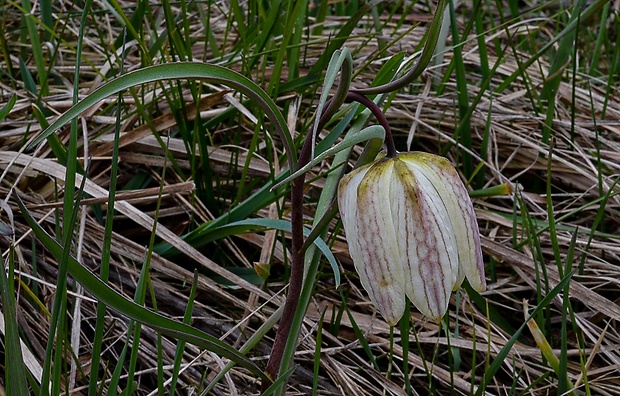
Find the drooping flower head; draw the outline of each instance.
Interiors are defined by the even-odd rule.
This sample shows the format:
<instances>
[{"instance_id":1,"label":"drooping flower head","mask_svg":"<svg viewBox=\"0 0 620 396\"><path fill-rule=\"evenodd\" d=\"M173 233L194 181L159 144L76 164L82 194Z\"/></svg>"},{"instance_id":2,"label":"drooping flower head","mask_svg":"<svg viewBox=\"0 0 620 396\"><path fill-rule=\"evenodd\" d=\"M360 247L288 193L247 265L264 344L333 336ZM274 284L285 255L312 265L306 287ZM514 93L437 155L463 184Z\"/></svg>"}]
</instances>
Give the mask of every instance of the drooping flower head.
<instances>
[{"instance_id":1,"label":"drooping flower head","mask_svg":"<svg viewBox=\"0 0 620 396\"><path fill-rule=\"evenodd\" d=\"M339 186L338 201L351 256L363 286L382 315L390 325L395 325L404 314L406 295L425 316L439 318L445 314L452 291L457 289L466 277L474 290L483 291L486 287L479 233L473 207L467 191L453 166L445 158L422 152L402 153L393 158L383 158L353 171L341 179Z\"/></svg>"}]
</instances>

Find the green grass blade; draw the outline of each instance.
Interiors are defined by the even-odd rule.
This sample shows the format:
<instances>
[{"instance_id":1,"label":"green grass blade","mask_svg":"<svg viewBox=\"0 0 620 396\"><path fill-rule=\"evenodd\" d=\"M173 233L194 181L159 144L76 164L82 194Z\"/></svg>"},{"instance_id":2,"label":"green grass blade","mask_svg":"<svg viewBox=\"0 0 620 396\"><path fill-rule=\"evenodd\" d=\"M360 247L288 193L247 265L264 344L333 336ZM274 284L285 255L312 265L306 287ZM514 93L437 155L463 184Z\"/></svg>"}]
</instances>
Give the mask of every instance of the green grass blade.
<instances>
[{"instance_id":1,"label":"green grass blade","mask_svg":"<svg viewBox=\"0 0 620 396\"><path fill-rule=\"evenodd\" d=\"M336 50L340 49L344 44L360 21L368 12L378 1L372 1L363 6L352 16L331 41L320 57L310 70L309 74L321 74L327 67L329 62Z\"/></svg>"},{"instance_id":2,"label":"green grass blade","mask_svg":"<svg viewBox=\"0 0 620 396\"><path fill-rule=\"evenodd\" d=\"M21 339L19 335L19 327L17 317L17 307L15 297L15 281L14 277L15 261L14 239L12 214L8 205L2 201L0 207L6 212L11 224L6 230L3 230L3 236L10 235L12 240L9 246L9 250L5 260L4 266L0 271L0 296L2 303L2 311L0 311L0 318L3 322L4 332L5 378L6 394L10 396L28 395L28 388L26 380L26 371L21 348Z\"/></svg>"},{"instance_id":3,"label":"green grass blade","mask_svg":"<svg viewBox=\"0 0 620 396\"><path fill-rule=\"evenodd\" d=\"M268 41L273 36L276 25L280 18L281 14L281 8L282 0L273 0L270 4L267 17L263 19L260 25L260 32L256 39L256 43L254 47L254 55L247 65L247 70L250 72L255 69L256 65L260 59L260 55L265 52Z\"/></svg>"},{"instance_id":4,"label":"green grass blade","mask_svg":"<svg viewBox=\"0 0 620 396\"><path fill-rule=\"evenodd\" d=\"M326 18L329 6L329 0L322 0L319 2L315 2L315 4L318 3L314 11L311 11L311 15L315 18L315 26L312 30L312 36L323 36L324 25Z\"/></svg>"},{"instance_id":5,"label":"green grass blade","mask_svg":"<svg viewBox=\"0 0 620 396\"><path fill-rule=\"evenodd\" d=\"M319 375L321 359L322 336L324 321L324 317L326 310L323 310L320 315L318 322L318 326L316 332L316 341L314 357L313 374L313 382L312 395L315 396L318 394L318 389Z\"/></svg>"},{"instance_id":6,"label":"green grass blade","mask_svg":"<svg viewBox=\"0 0 620 396\"><path fill-rule=\"evenodd\" d=\"M579 27L579 22L581 18L581 11L585 5L585 0L577 0L571 13L570 23L574 23L576 28L567 32L560 41L557 52L553 58L551 64L547 77L544 81L541 94L541 99L547 107L547 118L545 122L546 127L543 128L542 142L547 145L550 141L553 118L555 111L555 101L558 89L563 77L563 71L568 64L569 59L573 53L574 48L577 37L576 33Z\"/></svg>"},{"instance_id":7,"label":"green grass blade","mask_svg":"<svg viewBox=\"0 0 620 396\"><path fill-rule=\"evenodd\" d=\"M376 370L380 372L380 369L368 341L365 336L364 332L360 329L355 320L352 314L346 304L346 300L341 292L341 298L343 302L343 307L348 317L355 335L363 349L369 361Z\"/></svg>"},{"instance_id":8,"label":"green grass blade","mask_svg":"<svg viewBox=\"0 0 620 396\"><path fill-rule=\"evenodd\" d=\"M567 376L566 367L562 367L562 365L566 366L565 364L566 360L564 360L564 365L561 361L555 354L551 346L545 336L536 323L535 319L529 319L526 323L534 339L536 344L547 361L559 379L558 390L558 394L569 394L573 395L576 394L572 392L566 393L568 388L573 388L571 380ZM563 335L565 336L565 319L562 328ZM565 291L568 291L570 283L567 283ZM567 296L562 299L566 302L568 297ZM562 349L564 355L565 353L564 345ZM563 342L564 344L567 340L565 338Z\"/></svg>"},{"instance_id":9,"label":"green grass blade","mask_svg":"<svg viewBox=\"0 0 620 396\"><path fill-rule=\"evenodd\" d=\"M13 94L9 100L5 105L0 108L0 122L4 121L4 120L14 106L17 100L17 95Z\"/></svg>"},{"instance_id":10,"label":"green grass blade","mask_svg":"<svg viewBox=\"0 0 620 396\"><path fill-rule=\"evenodd\" d=\"M611 2L607 2L603 8L600 19L599 31L594 48L591 53L593 58L590 61L590 65L588 69L588 75L595 75L600 73L599 68L599 62L601 55L605 54L603 47L606 43L610 43L613 41L609 36L609 32L607 28L607 22L609 15L609 11L612 4Z\"/></svg>"},{"instance_id":11,"label":"green grass blade","mask_svg":"<svg viewBox=\"0 0 620 396\"><path fill-rule=\"evenodd\" d=\"M267 90L268 93L273 96L277 93L283 68L285 64L284 60L289 50L291 55L288 60L289 76L289 80L296 78L298 69L296 65L299 61L299 49L295 42L291 43L290 42L295 36L295 32L301 34L301 24L305 19L305 12L307 8L307 0L288 1L287 16L283 34L276 56L272 71L272 75ZM289 43L291 44L291 49L289 49Z\"/></svg>"},{"instance_id":12,"label":"green grass blade","mask_svg":"<svg viewBox=\"0 0 620 396\"><path fill-rule=\"evenodd\" d=\"M41 22L49 29L51 29L53 25L53 14L52 16L53 8L52 9L53 2L50 0L43 0L39 3L41 8ZM45 34L45 39L48 40L52 37L48 30Z\"/></svg>"},{"instance_id":13,"label":"green grass blade","mask_svg":"<svg viewBox=\"0 0 620 396\"><path fill-rule=\"evenodd\" d=\"M12 62L5 60L10 59L9 44L7 40L9 37L7 30L7 23L3 21L0 25L0 53L4 61L5 71L8 77L7 82L9 82L12 89L17 90L16 73L13 67Z\"/></svg>"},{"instance_id":14,"label":"green grass blade","mask_svg":"<svg viewBox=\"0 0 620 396\"><path fill-rule=\"evenodd\" d=\"M462 169L464 174L467 179L471 177L473 169L471 154L466 151L471 150L472 146L471 128L470 119L467 115L469 111L470 104L469 103L467 81L464 61L462 54L462 48L455 11L454 3L450 0L449 6L452 30L452 34L454 47L453 52L456 78L458 101L458 108L459 118L463 121L458 125L459 131L458 133L461 144L468 150L463 150L462 155Z\"/></svg>"},{"instance_id":15,"label":"green grass blade","mask_svg":"<svg viewBox=\"0 0 620 396\"><path fill-rule=\"evenodd\" d=\"M56 287L56 293L54 297L52 315L50 323L41 384L51 384L51 390L46 386L42 386L41 396L45 396L49 394L55 395L60 393L63 370L61 370L64 351L63 347L66 335L67 317L67 282L71 257L70 253L75 225L77 218L79 205L82 195L86 178L82 178L82 182L77 194L70 194L77 200L65 206L63 225L62 245L48 235L49 239L59 248L56 258L58 262L58 271ZM25 211L20 208L23 216ZM37 223L38 228L44 231Z\"/></svg>"},{"instance_id":16,"label":"green grass blade","mask_svg":"<svg viewBox=\"0 0 620 396\"><path fill-rule=\"evenodd\" d=\"M171 381L170 386L169 394L176 394L176 386L179 378L180 368L182 361L186 343L179 339L175 352ZM192 312L197 292L198 278L198 274L195 270L185 313L184 312L183 323L189 325L192 318Z\"/></svg>"},{"instance_id":17,"label":"green grass blade","mask_svg":"<svg viewBox=\"0 0 620 396\"><path fill-rule=\"evenodd\" d=\"M317 107L315 121L311 131L313 138L312 151L311 159L314 159L316 135L322 119L330 119L344 102L349 91L351 77L352 75L352 59L350 51L346 48L339 50L334 53L326 71L323 83L323 89ZM341 72L341 76L340 83L337 88L337 91L332 102L328 108L324 110L324 106L328 100L329 95L339 72Z\"/></svg>"},{"instance_id":18,"label":"green grass blade","mask_svg":"<svg viewBox=\"0 0 620 396\"><path fill-rule=\"evenodd\" d=\"M542 309L546 309L550 303L560 292L564 290L565 286L569 284L575 271L572 271L565 276L544 298L530 314L528 318L524 322L514 333L497 355L491 364L485 372L485 374L476 392L476 396L482 396L486 386L492 382L495 375L508 355L513 346L520 336L522 332L527 326L528 321L536 317Z\"/></svg>"},{"instance_id":19,"label":"green grass blade","mask_svg":"<svg viewBox=\"0 0 620 396\"><path fill-rule=\"evenodd\" d=\"M139 1L138 6L134 14L136 19L134 20L127 17L121 5L117 0L109 0L106 5L111 15L115 16L127 32L127 38L121 35L115 40L114 45L117 49L121 47L125 41L130 41L129 37L136 40L142 54L148 54L148 51L144 43L138 30L135 29L141 29L142 24L142 20L138 19L144 13L144 7L140 4L146 4L146 1ZM143 57L140 59L148 61L148 57Z\"/></svg>"},{"instance_id":20,"label":"green grass blade","mask_svg":"<svg viewBox=\"0 0 620 396\"><path fill-rule=\"evenodd\" d=\"M291 232L291 225L290 221L284 220L263 218L251 219L242 220L230 223L217 227L205 229L205 232L201 233L199 237L203 245L210 242L224 238L229 236L236 235L248 232L256 232L257 228L262 229L274 229L287 232ZM316 246L327 259L334 273L335 280L337 287L340 283L340 274L337 262L330 249L327 245L321 238L317 238L314 242ZM311 230L304 228L304 237L310 235Z\"/></svg>"},{"instance_id":21,"label":"green grass blade","mask_svg":"<svg viewBox=\"0 0 620 396\"><path fill-rule=\"evenodd\" d=\"M40 93L40 97L46 96L48 93L47 70L46 63L42 51L42 47L37 29L35 23L35 17L32 13L31 1L27 0L22 0L21 4L24 13L23 18L23 23L25 23L28 34L28 40L30 41L32 53L37 71L40 89L36 91L30 91Z\"/></svg>"},{"instance_id":22,"label":"green grass blade","mask_svg":"<svg viewBox=\"0 0 620 396\"><path fill-rule=\"evenodd\" d=\"M268 183L262 187L228 212L216 219L210 222L202 224L187 234L183 237L184 241L194 247L199 247L204 245L203 240L203 234L210 231L211 228L219 227L228 223L245 219L278 199L286 195L288 189L282 188L272 191L272 184ZM154 250L157 253L166 257L170 257L179 253L176 249L168 243L163 243L156 246ZM274 181L276 182L282 179L288 175L288 169L276 177Z\"/></svg>"},{"instance_id":23,"label":"green grass blade","mask_svg":"<svg viewBox=\"0 0 620 396\"><path fill-rule=\"evenodd\" d=\"M157 224L158 224L161 205L162 194L167 167L165 161L164 163L161 178L160 188L156 205L153 225L151 230L147 253L139 275L134 297L134 302L141 306L145 305L147 289L152 286L150 276L151 261L153 252L153 248L155 241ZM132 394L136 369L141 346L140 342L141 334L141 323L136 323L129 326L129 328L134 328L132 337L127 337L127 343L131 343L131 352L127 372L127 383L126 394ZM158 363L161 362L161 357L162 353L161 346L161 334L157 334L157 338L159 342L157 348ZM151 289L152 305L154 312L158 311L154 290ZM162 373L161 364L158 364L158 370L159 390L162 391L161 381ZM118 365L124 365L119 360ZM119 118L116 122L120 122Z\"/></svg>"},{"instance_id":24,"label":"green grass blade","mask_svg":"<svg viewBox=\"0 0 620 396\"><path fill-rule=\"evenodd\" d=\"M190 79L201 79L209 82L222 84L238 90L257 102L273 124L276 131L282 139L289 159L289 165L292 169L296 163L296 155L295 146L283 115L270 97L257 85L253 81L238 73L226 68L214 65L188 62L178 62L151 66L125 74L105 84L64 113L38 136L28 147L36 146L61 127L84 111L105 98L121 91L137 85L163 80Z\"/></svg>"},{"instance_id":25,"label":"green grass blade","mask_svg":"<svg viewBox=\"0 0 620 396\"><path fill-rule=\"evenodd\" d=\"M54 135L50 135L48 138L48 144L52 151L58 162L66 166L68 156L67 149L58 136ZM41 110L38 106L33 106L32 112L42 129L48 128L49 124L45 116ZM83 170L79 173L83 174Z\"/></svg>"},{"instance_id":26,"label":"green grass blade","mask_svg":"<svg viewBox=\"0 0 620 396\"><path fill-rule=\"evenodd\" d=\"M166 317L158 314L131 301L120 295L71 256L69 256L68 265L69 273L100 301L121 313L162 333L190 343L197 346L211 351L223 357L233 360L239 365L249 370L264 380L269 381L263 371L257 367L255 363L233 348L214 337L183 323L177 322ZM15 195L16 200L25 219L44 246L57 258L61 258L64 250L33 218L19 197Z\"/></svg>"},{"instance_id":27,"label":"green grass blade","mask_svg":"<svg viewBox=\"0 0 620 396\"><path fill-rule=\"evenodd\" d=\"M232 10L232 14L234 18L237 25L236 26L239 32L240 37L249 37L246 33L248 28L245 23L244 18L244 14L238 0L231 0L230 5Z\"/></svg>"},{"instance_id":28,"label":"green grass blade","mask_svg":"<svg viewBox=\"0 0 620 396\"><path fill-rule=\"evenodd\" d=\"M290 376L292 375L296 368L295 367L291 367L285 371L261 394L266 396L267 395L277 394L278 389L282 389L283 385L287 382Z\"/></svg>"},{"instance_id":29,"label":"green grass blade","mask_svg":"<svg viewBox=\"0 0 620 396\"><path fill-rule=\"evenodd\" d=\"M129 335L130 335L135 325L135 321L130 321L127 331L127 340L124 345L120 353L117 358L117 363L112 373L108 386L108 391L105 396L118 396L118 391L119 383L121 379L124 366L122 363L125 362L128 350L129 350L131 340ZM128 387L132 386L128 383Z\"/></svg>"},{"instance_id":30,"label":"green grass blade","mask_svg":"<svg viewBox=\"0 0 620 396\"><path fill-rule=\"evenodd\" d=\"M35 96L39 96L39 91L36 84L34 78L27 67L24 61L20 57L19 62L19 67L23 83L25 87L29 92Z\"/></svg>"}]
</instances>

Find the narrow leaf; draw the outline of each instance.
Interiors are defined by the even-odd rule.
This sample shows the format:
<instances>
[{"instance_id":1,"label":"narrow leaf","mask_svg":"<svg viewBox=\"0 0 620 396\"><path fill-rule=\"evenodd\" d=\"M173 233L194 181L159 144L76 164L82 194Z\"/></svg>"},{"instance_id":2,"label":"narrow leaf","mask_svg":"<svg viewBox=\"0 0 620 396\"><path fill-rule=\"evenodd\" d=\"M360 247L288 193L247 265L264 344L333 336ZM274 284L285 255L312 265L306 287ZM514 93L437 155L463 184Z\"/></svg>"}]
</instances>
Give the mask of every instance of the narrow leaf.
<instances>
[{"instance_id":1,"label":"narrow leaf","mask_svg":"<svg viewBox=\"0 0 620 396\"><path fill-rule=\"evenodd\" d=\"M218 83L236 89L258 103L273 124L276 130L282 139L286 152L289 157L289 165L292 169L296 163L296 150L284 117L274 102L265 91L248 78L238 73L224 67L202 63L184 62L178 62L151 66L125 74L101 86L91 94L65 112L33 141L27 147L31 148L43 142L46 138L75 117L100 101L123 90L137 85L164 80L189 79L200 79L213 83Z\"/></svg>"},{"instance_id":2,"label":"narrow leaf","mask_svg":"<svg viewBox=\"0 0 620 396\"><path fill-rule=\"evenodd\" d=\"M270 381L260 368L251 360L227 344L191 326L175 321L141 306L119 294L76 260L73 256L69 256L68 268L71 275L87 290L96 298L110 307L132 319L150 327L159 332L208 350L233 361L265 380ZM41 242L57 259L61 258L64 250L37 222L31 215L20 198L16 193L15 197L22 214L37 237Z\"/></svg>"}]
</instances>

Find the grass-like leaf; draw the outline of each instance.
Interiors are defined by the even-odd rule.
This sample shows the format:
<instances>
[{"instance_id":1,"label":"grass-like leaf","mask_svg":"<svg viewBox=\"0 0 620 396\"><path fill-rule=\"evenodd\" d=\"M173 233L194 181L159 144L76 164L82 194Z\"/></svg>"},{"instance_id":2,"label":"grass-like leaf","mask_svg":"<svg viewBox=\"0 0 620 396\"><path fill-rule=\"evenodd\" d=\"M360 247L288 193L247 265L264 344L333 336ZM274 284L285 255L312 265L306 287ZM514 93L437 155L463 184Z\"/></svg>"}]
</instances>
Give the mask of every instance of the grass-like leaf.
<instances>
[{"instance_id":1,"label":"grass-like leaf","mask_svg":"<svg viewBox=\"0 0 620 396\"><path fill-rule=\"evenodd\" d=\"M262 89L249 79L242 75L224 67L207 64L187 62L179 62L152 66L137 70L121 76L103 85L59 117L35 139L28 146L33 147L43 142L46 138L68 122L93 105L113 94L137 85L164 80L187 79L201 79L207 82L223 84L241 92L257 102L272 122L275 129L282 139L292 168L296 162L296 153L294 144L285 119L273 101Z\"/></svg>"},{"instance_id":2,"label":"grass-like leaf","mask_svg":"<svg viewBox=\"0 0 620 396\"><path fill-rule=\"evenodd\" d=\"M71 256L69 256L68 267L69 273L100 301L104 303L111 308L129 317L162 333L216 353L221 356L230 359L264 380L269 381L260 368L252 361L232 347L213 337L195 328L168 318L141 306L117 293ZM14 195L22 214L37 237L46 248L56 257L60 260L64 250L33 218L20 198Z\"/></svg>"},{"instance_id":3,"label":"grass-like leaf","mask_svg":"<svg viewBox=\"0 0 620 396\"><path fill-rule=\"evenodd\" d=\"M569 284L575 271L574 270L569 273L552 289L546 295L529 315L524 322L514 333L497 355L489 367L486 369L484 377L476 392L476 396L480 396L484 394L485 389L501 366L508 355L513 346L520 336L522 332L527 326L528 322L537 316L542 310L547 308L552 299L554 299L558 294L564 290L565 286Z\"/></svg>"},{"instance_id":4,"label":"grass-like leaf","mask_svg":"<svg viewBox=\"0 0 620 396\"><path fill-rule=\"evenodd\" d=\"M7 228L1 237L5 237L8 232L12 240L7 254L5 260L4 266L0 271L0 296L2 303L2 311L0 311L0 319L2 322L4 335L6 376L5 378L7 395L28 395L28 388L26 380L26 371L22 354L22 346L21 339L19 335L19 327L17 318L14 281L15 259L15 253L13 231L13 217L9 207L5 202L0 202L0 206L7 214L11 221L11 226Z\"/></svg>"},{"instance_id":5,"label":"grass-like leaf","mask_svg":"<svg viewBox=\"0 0 620 396\"><path fill-rule=\"evenodd\" d=\"M17 100L17 95L13 94L9 100L5 105L0 108L0 122L4 120L14 106Z\"/></svg>"}]
</instances>

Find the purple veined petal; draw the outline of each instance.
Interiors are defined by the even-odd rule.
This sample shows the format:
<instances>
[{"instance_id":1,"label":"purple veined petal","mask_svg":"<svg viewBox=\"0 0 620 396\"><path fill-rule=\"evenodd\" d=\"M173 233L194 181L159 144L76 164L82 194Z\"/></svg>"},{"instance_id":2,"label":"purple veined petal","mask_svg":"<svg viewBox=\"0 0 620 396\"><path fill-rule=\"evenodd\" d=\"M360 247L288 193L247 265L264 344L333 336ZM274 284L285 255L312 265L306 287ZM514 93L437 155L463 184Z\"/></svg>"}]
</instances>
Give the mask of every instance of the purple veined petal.
<instances>
[{"instance_id":1,"label":"purple veined petal","mask_svg":"<svg viewBox=\"0 0 620 396\"><path fill-rule=\"evenodd\" d=\"M393 220L401 241L400 246L403 253L403 264L406 268L406 293L414 305L426 316L437 319L443 316L447 309L451 293L458 276L458 254L455 237L451 231L449 214L437 192L419 167L403 161L399 157L396 161L391 193L393 210Z\"/></svg>"},{"instance_id":2,"label":"purple veined petal","mask_svg":"<svg viewBox=\"0 0 620 396\"><path fill-rule=\"evenodd\" d=\"M351 172L343 177L339 182L338 195L338 200L339 210L345 231L346 241L347 239L349 253L353 261L363 287L369 293L371 300L376 307L378 306L370 287L367 271L360 270L367 263L363 263L359 260L364 260L362 252L363 248L359 238L358 227L358 218L359 214L358 207L358 199L357 188L368 171L373 164L369 164Z\"/></svg>"},{"instance_id":3,"label":"purple veined petal","mask_svg":"<svg viewBox=\"0 0 620 396\"><path fill-rule=\"evenodd\" d=\"M395 230L391 220L391 210L389 204L389 188L393 167L393 160L380 160L368 168L365 167L353 172L342 179L339 186L339 204L351 256L363 286L369 294L371 299L389 325L395 325L401 318L405 307L404 272L400 262Z\"/></svg>"},{"instance_id":4,"label":"purple veined petal","mask_svg":"<svg viewBox=\"0 0 620 396\"><path fill-rule=\"evenodd\" d=\"M458 250L459 258L459 276L455 288L459 287L466 276L473 289L480 292L486 290L486 281L484 275L484 267L478 227L473 206L466 189L454 168L446 158L426 153L416 152L399 156L406 162L418 166L440 195L449 213Z\"/></svg>"}]
</instances>

